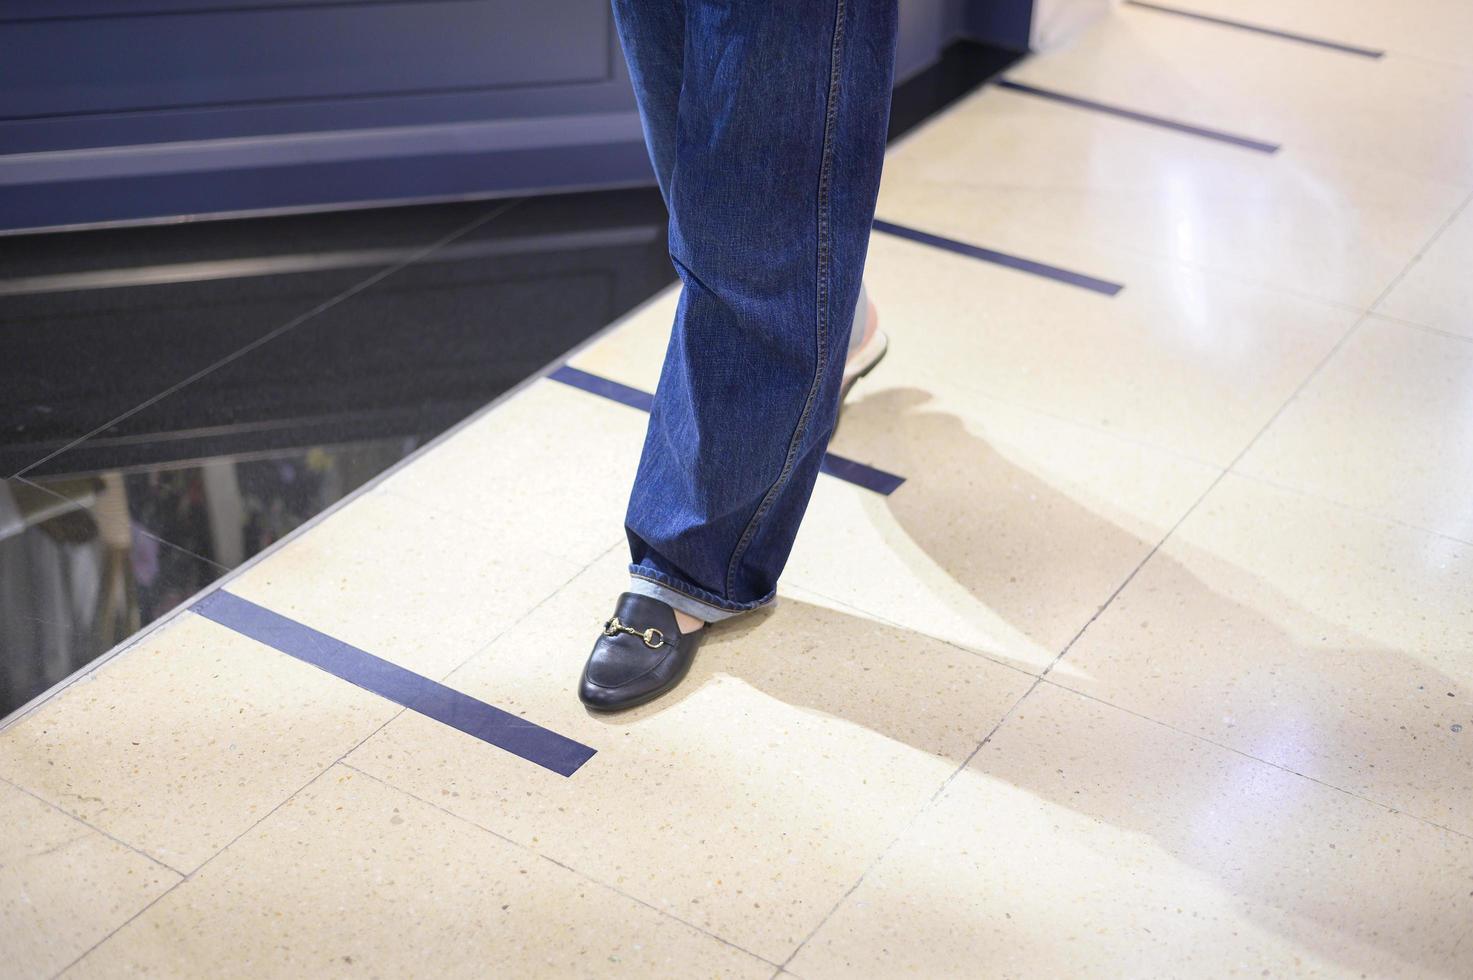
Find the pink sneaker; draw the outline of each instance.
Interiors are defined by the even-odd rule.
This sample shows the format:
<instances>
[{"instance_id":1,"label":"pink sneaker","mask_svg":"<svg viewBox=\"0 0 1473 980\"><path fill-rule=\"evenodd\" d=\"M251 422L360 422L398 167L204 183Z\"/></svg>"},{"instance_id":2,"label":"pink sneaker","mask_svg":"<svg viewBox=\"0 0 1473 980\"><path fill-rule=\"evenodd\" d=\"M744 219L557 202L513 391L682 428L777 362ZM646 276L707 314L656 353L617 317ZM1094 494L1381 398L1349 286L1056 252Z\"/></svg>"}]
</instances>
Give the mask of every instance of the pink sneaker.
<instances>
[{"instance_id":1,"label":"pink sneaker","mask_svg":"<svg viewBox=\"0 0 1473 980\"><path fill-rule=\"evenodd\" d=\"M851 350L846 359L841 385L840 401L842 405L853 385L876 367L888 351L888 336L878 328L878 317L874 302L868 302L864 336L858 347Z\"/></svg>"}]
</instances>

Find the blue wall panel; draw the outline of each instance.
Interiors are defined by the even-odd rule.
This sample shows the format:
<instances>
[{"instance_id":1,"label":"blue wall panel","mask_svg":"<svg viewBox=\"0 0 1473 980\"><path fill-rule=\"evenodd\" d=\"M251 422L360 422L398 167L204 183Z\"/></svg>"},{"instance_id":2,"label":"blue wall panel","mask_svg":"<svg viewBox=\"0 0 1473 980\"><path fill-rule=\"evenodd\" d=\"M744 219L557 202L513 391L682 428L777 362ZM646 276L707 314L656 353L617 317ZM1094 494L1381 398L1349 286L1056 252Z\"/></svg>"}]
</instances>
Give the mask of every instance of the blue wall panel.
<instances>
[{"instance_id":1,"label":"blue wall panel","mask_svg":"<svg viewBox=\"0 0 1473 980\"><path fill-rule=\"evenodd\" d=\"M185 216L621 186L653 182L608 0L67 0L0 0L0 231ZM956 35L1026 25L1032 0L901 0L900 76L925 68Z\"/></svg>"},{"instance_id":2,"label":"blue wall panel","mask_svg":"<svg viewBox=\"0 0 1473 980\"><path fill-rule=\"evenodd\" d=\"M7 53L0 71L0 121L109 112L167 111L200 107L418 94L499 87L606 82L612 77L609 18L604 0L559 0L555 3L524 3L519 0L445 1L322 6L301 5L187 13L47 19L0 23L0 50Z\"/></svg>"}]
</instances>

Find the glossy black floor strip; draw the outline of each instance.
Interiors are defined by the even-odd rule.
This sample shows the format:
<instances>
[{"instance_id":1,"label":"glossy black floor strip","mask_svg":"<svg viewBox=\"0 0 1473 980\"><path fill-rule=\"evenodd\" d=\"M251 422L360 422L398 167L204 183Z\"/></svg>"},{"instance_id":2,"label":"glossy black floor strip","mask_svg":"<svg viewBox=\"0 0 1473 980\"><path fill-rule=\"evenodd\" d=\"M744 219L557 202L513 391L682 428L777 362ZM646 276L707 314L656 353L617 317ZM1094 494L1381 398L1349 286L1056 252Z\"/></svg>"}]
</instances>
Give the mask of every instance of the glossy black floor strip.
<instances>
[{"instance_id":1,"label":"glossy black floor strip","mask_svg":"<svg viewBox=\"0 0 1473 980\"><path fill-rule=\"evenodd\" d=\"M178 263L0 280L0 297L29 295L265 277L343 269L356 269L389 266L415 259L416 249L366 249L353 251L288 254L262 258ZM417 261L422 265L507 256L522 256L570 250L642 246L664 239L663 225L640 226L554 233L450 244Z\"/></svg>"},{"instance_id":2,"label":"glossy black floor strip","mask_svg":"<svg viewBox=\"0 0 1473 980\"><path fill-rule=\"evenodd\" d=\"M1041 98L1060 103L1224 143L1267 154L1274 154L1280 149L1280 145L1174 120L1026 84L1004 79L994 83L997 87Z\"/></svg>"},{"instance_id":3,"label":"glossy black floor strip","mask_svg":"<svg viewBox=\"0 0 1473 980\"><path fill-rule=\"evenodd\" d=\"M1123 285L1032 260L963 242L882 220L876 219L873 224L874 230L995 264L1113 297L1123 289Z\"/></svg>"},{"instance_id":4,"label":"glossy black floor strip","mask_svg":"<svg viewBox=\"0 0 1473 980\"><path fill-rule=\"evenodd\" d=\"M1343 53L1375 59L1383 58L1385 51L1362 47L1243 22L1140 0L1124 0L1128 5L1227 27L1307 44L1338 51Z\"/></svg>"},{"instance_id":5,"label":"glossy black floor strip","mask_svg":"<svg viewBox=\"0 0 1473 980\"><path fill-rule=\"evenodd\" d=\"M1024 53L969 39L963 39L954 42L945 49L936 63L909 78L895 88L892 99L887 139L894 141L1024 58Z\"/></svg>"}]
</instances>

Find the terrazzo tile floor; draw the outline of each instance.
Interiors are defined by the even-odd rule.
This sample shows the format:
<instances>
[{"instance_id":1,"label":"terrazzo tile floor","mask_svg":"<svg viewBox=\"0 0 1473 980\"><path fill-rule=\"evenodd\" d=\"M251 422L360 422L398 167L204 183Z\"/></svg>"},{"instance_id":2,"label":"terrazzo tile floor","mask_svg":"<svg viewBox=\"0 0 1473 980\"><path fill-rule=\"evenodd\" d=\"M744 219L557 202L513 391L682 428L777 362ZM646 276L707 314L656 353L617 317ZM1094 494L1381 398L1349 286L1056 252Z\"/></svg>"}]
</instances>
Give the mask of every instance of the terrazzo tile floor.
<instances>
[{"instance_id":1,"label":"terrazzo tile floor","mask_svg":"<svg viewBox=\"0 0 1473 980\"><path fill-rule=\"evenodd\" d=\"M1377 4L1197 3L1185 9L1387 50L1367 58L1126 4L1075 41L1013 69L1026 84L1280 144L1272 155L989 85L892 145L878 209L884 221L1121 283L1113 296L876 231L866 274L894 352L852 395L831 450L906 479L891 495L822 476L774 609L714 626L685 684L662 700L614 717L585 712L574 690L583 659L624 580L622 511L645 429L642 411L546 377L518 388L220 584L227 592L596 750L568 777L297 660L186 608L0 730L0 928L5 976L541 976L924 977L1473 976L1473 311L1465 271L1473 267L1473 56L1436 27L1458 5L1419 1L1392 22ZM653 391L677 293L667 289L570 358L581 371Z\"/></svg>"}]
</instances>

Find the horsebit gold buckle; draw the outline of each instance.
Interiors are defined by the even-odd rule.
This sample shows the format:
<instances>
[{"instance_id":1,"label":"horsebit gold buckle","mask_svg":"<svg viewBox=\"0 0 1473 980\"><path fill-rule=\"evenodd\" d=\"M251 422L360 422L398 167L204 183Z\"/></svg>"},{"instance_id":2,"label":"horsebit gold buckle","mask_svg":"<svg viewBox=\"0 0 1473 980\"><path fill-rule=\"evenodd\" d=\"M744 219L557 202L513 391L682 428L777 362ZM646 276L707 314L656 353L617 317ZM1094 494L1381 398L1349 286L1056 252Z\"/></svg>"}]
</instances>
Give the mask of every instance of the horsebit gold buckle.
<instances>
[{"instance_id":1,"label":"horsebit gold buckle","mask_svg":"<svg viewBox=\"0 0 1473 980\"><path fill-rule=\"evenodd\" d=\"M603 631L606 636L613 636L621 632L641 637L646 646L652 649L657 649L664 645L665 640L663 632L653 627L641 631L621 623L616 615L605 623Z\"/></svg>"}]
</instances>

